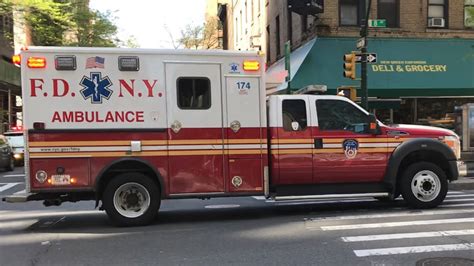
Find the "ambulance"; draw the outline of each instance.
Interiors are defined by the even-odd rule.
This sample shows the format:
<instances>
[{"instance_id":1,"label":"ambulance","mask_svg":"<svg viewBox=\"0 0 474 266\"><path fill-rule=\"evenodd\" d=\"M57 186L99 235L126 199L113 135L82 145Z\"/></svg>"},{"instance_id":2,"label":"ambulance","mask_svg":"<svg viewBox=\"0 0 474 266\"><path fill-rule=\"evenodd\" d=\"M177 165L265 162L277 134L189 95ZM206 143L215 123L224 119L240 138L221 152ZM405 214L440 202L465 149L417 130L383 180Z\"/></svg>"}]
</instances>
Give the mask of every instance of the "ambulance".
<instances>
[{"instance_id":1,"label":"ambulance","mask_svg":"<svg viewBox=\"0 0 474 266\"><path fill-rule=\"evenodd\" d=\"M113 224L124 226L146 225L154 221L162 200L167 199L261 196L275 200L290 200L356 197L373 197L383 200L392 200L400 196L413 208L434 208L444 201L449 183L465 173L460 157L460 139L453 131L438 128L404 125L385 125L357 104L342 96L303 94L266 96L264 57L255 52L172 50L101 48L31 47L21 53L25 151L26 193L7 196L4 200L10 202L43 201L46 206L93 199L108 215Z\"/></svg>"}]
</instances>

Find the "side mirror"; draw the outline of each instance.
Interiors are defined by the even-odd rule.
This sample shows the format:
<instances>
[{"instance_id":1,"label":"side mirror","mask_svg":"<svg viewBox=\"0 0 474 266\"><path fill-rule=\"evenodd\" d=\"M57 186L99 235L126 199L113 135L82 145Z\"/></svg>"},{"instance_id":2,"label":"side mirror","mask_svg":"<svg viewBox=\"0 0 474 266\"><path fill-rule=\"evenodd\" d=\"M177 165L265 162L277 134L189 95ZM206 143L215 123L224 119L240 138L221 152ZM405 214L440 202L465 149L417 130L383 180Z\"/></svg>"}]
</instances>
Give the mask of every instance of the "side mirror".
<instances>
[{"instance_id":1,"label":"side mirror","mask_svg":"<svg viewBox=\"0 0 474 266\"><path fill-rule=\"evenodd\" d=\"M371 134L376 135L380 134L380 128L377 120L375 115L371 113L368 117L368 132Z\"/></svg>"}]
</instances>

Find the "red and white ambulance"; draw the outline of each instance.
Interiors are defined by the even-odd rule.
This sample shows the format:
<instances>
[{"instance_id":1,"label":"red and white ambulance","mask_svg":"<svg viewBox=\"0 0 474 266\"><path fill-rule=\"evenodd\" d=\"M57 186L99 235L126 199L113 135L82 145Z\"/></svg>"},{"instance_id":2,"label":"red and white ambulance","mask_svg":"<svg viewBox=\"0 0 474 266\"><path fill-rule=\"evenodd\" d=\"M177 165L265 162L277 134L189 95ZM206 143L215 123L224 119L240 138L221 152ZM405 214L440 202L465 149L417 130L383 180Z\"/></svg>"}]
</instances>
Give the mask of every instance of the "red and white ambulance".
<instances>
[{"instance_id":1,"label":"red and white ambulance","mask_svg":"<svg viewBox=\"0 0 474 266\"><path fill-rule=\"evenodd\" d=\"M149 223L156 217L162 199L201 198L262 195L277 200L352 197L372 197L394 199L401 194L411 207L430 208L439 205L445 198L449 182L457 179L460 174L460 141L456 134L448 130L430 127L382 124L358 105L344 97L319 95L285 95L265 96L263 57L253 52L84 48L32 47L22 53L22 76L27 194L7 197L10 202L44 200L45 205L56 205L66 201L95 200L100 203L114 223L120 225L141 225Z\"/></svg>"}]
</instances>

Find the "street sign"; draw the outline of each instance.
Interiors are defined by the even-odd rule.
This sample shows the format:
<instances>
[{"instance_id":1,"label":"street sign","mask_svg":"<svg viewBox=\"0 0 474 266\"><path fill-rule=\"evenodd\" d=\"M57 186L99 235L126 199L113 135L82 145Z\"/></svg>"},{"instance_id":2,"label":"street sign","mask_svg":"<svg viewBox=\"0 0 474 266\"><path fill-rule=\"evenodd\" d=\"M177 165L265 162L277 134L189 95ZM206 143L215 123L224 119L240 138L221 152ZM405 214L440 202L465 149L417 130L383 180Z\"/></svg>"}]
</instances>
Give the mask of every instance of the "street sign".
<instances>
[{"instance_id":1,"label":"street sign","mask_svg":"<svg viewBox=\"0 0 474 266\"><path fill-rule=\"evenodd\" d=\"M357 46L357 50L358 48L359 50L366 46L366 40L365 38L362 38L358 39L356 46Z\"/></svg>"},{"instance_id":2,"label":"street sign","mask_svg":"<svg viewBox=\"0 0 474 266\"><path fill-rule=\"evenodd\" d=\"M375 53L370 53L368 54L367 55L367 62L370 63L377 63L377 54Z\"/></svg>"},{"instance_id":3,"label":"street sign","mask_svg":"<svg viewBox=\"0 0 474 266\"><path fill-rule=\"evenodd\" d=\"M376 19L374 20L369 20L368 23L369 27L372 28L383 28L387 27L387 24L385 19Z\"/></svg>"},{"instance_id":4,"label":"street sign","mask_svg":"<svg viewBox=\"0 0 474 266\"><path fill-rule=\"evenodd\" d=\"M377 63L377 54L375 53L368 53L367 56L367 63ZM359 53L356 57L356 63L361 63L362 61L362 57Z\"/></svg>"}]
</instances>

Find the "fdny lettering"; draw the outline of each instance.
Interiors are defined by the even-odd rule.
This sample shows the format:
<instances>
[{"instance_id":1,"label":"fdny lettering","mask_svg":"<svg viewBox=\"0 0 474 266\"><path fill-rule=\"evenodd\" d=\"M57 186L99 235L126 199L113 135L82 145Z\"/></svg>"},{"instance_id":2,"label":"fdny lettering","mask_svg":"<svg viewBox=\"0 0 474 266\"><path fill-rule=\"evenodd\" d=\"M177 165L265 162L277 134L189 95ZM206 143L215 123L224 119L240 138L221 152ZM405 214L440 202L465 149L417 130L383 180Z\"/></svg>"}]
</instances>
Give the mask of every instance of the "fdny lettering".
<instances>
[{"instance_id":1,"label":"fdny lettering","mask_svg":"<svg viewBox=\"0 0 474 266\"><path fill-rule=\"evenodd\" d=\"M30 97L75 97L79 95L66 79L57 79L45 80L41 78L32 78L30 81ZM129 80L119 79L119 91L118 98L135 97L141 98L146 97L150 98L155 97L162 97L163 93L158 90L158 80L139 80L131 79Z\"/></svg>"},{"instance_id":2,"label":"fdny lettering","mask_svg":"<svg viewBox=\"0 0 474 266\"><path fill-rule=\"evenodd\" d=\"M103 113L96 111L64 111L60 112L56 111L53 115L51 122L54 123L141 123L145 122L144 119L144 111L110 111Z\"/></svg>"},{"instance_id":3,"label":"fdny lettering","mask_svg":"<svg viewBox=\"0 0 474 266\"><path fill-rule=\"evenodd\" d=\"M124 97L124 94L127 93L131 96L135 96L135 81L136 80L132 79L128 82L126 80L120 79L119 81L120 87L119 96L117 97ZM142 80L142 81L145 86L147 90L147 97L154 97L153 91L155 86L157 82L157 80L153 80L151 83L149 80ZM141 97L143 93L138 93L138 96ZM160 97L159 95L161 94L158 94L159 98Z\"/></svg>"}]
</instances>

